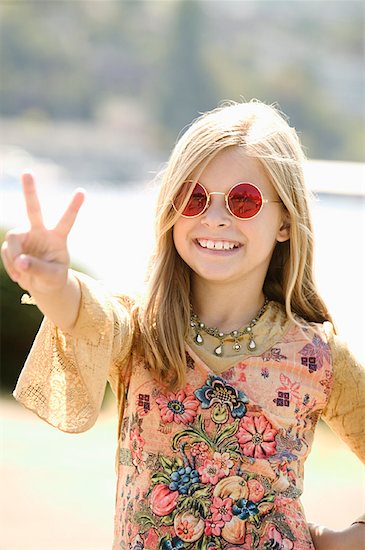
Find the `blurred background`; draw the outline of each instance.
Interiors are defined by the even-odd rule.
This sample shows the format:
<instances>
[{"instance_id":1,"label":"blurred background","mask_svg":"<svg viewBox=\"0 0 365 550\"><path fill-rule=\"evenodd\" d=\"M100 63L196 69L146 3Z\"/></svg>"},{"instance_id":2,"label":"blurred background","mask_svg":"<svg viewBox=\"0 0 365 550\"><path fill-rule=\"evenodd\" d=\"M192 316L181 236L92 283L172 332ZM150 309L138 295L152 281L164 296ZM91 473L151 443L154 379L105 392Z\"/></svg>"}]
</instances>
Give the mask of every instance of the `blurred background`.
<instances>
[{"instance_id":1,"label":"blurred background","mask_svg":"<svg viewBox=\"0 0 365 550\"><path fill-rule=\"evenodd\" d=\"M308 157L306 168L307 184L314 191L313 211L316 240L316 280L342 335L356 355L365 362L365 259L365 171L364 2L356 0L290 0L276 1L184 0L0 1L0 83L1 239L8 228L27 224L18 176L27 168L35 173L47 223L54 224L68 203L74 188L82 185L88 195L69 240L73 266L105 282L112 290L136 292L143 281L146 264L153 242L153 206L156 195L156 179L178 137L196 116L226 100L256 99L278 104L300 135ZM106 550L112 545L115 481L116 409L109 389L106 393L101 414L93 430L76 436L55 431L14 402L11 394L42 317L35 307L19 305L23 291L10 281L1 267L1 435L0 550ZM307 466L303 501L308 520L343 529L364 510L365 478L362 464L321 421Z\"/></svg>"}]
</instances>

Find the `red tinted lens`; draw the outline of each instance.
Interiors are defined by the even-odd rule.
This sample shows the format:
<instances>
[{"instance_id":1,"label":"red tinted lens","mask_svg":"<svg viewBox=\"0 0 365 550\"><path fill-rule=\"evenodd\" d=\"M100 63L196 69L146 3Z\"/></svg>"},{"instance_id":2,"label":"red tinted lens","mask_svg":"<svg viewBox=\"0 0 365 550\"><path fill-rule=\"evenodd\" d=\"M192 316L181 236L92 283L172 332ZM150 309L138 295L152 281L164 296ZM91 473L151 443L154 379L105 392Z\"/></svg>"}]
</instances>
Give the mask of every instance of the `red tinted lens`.
<instances>
[{"instance_id":1,"label":"red tinted lens","mask_svg":"<svg viewBox=\"0 0 365 550\"><path fill-rule=\"evenodd\" d=\"M207 200L207 195L204 188L198 183L197 183L194 188L184 209L182 212L182 215L188 217L193 217L198 215L202 213L206 206ZM191 182L185 182L182 187L175 200L174 201L174 205L177 210L179 210L184 202L191 186Z\"/></svg>"},{"instance_id":2,"label":"red tinted lens","mask_svg":"<svg viewBox=\"0 0 365 550\"><path fill-rule=\"evenodd\" d=\"M233 215L242 219L248 219L257 215L261 208L263 199L260 190L252 184L248 183L239 183L230 190L228 197L228 205Z\"/></svg>"}]
</instances>

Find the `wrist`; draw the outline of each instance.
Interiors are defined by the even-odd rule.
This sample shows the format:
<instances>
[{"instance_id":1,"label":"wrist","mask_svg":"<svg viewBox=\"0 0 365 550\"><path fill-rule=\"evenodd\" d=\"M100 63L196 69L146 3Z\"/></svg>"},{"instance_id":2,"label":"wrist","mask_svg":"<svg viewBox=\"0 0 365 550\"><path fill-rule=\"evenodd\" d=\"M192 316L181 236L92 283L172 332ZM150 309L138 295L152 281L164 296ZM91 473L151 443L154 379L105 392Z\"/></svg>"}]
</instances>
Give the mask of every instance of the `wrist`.
<instances>
[{"instance_id":1,"label":"wrist","mask_svg":"<svg viewBox=\"0 0 365 550\"><path fill-rule=\"evenodd\" d=\"M68 332L72 330L76 322L78 315L81 299L81 291L79 281L69 268L65 283L59 288L53 289L48 292L33 292L30 299L21 300L24 303L34 303L43 314L62 330Z\"/></svg>"}]
</instances>

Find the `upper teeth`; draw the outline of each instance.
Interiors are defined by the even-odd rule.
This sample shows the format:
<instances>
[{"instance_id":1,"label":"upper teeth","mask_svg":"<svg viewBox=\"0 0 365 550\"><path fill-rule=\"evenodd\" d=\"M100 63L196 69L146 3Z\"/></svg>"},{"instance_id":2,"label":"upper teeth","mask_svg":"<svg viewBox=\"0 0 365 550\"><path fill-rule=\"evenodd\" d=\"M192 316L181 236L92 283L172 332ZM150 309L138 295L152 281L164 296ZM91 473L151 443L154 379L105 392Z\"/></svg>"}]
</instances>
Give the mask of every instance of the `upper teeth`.
<instances>
[{"instance_id":1,"label":"upper teeth","mask_svg":"<svg viewBox=\"0 0 365 550\"><path fill-rule=\"evenodd\" d=\"M222 241L214 241L208 240L198 239L200 246L205 247L203 248L222 250L228 250L233 248L238 245L238 244L234 242Z\"/></svg>"}]
</instances>

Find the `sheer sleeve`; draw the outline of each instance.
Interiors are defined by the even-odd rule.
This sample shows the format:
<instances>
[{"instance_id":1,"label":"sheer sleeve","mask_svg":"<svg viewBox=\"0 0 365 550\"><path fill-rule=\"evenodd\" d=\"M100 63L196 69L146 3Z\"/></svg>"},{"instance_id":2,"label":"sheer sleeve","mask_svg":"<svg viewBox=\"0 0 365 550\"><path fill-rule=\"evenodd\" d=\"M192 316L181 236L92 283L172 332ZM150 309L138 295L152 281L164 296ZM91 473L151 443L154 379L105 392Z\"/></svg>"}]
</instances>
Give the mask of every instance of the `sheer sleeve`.
<instances>
[{"instance_id":1,"label":"sheer sleeve","mask_svg":"<svg viewBox=\"0 0 365 550\"><path fill-rule=\"evenodd\" d=\"M124 349L129 350L132 334L129 314L121 304L102 284L83 274L74 272L79 282L81 290L81 302L77 320L74 329L69 333L63 332L48 319L44 318L22 371L13 394L15 399L50 424L65 432L76 433L86 431L94 425L100 410L108 377L112 376L115 381L124 373L115 373L116 364L120 365Z\"/></svg>"},{"instance_id":2,"label":"sheer sleeve","mask_svg":"<svg viewBox=\"0 0 365 550\"><path fill-rule=\"evenodd\" d=\"M333 384L331 393L326 407L322 414L324 420L350 448L364 464L365 462L365 369L354 356L350 351L345 343L329 329L329 343L331 347L333 360Z\"/></svg>"}]
</instances>

